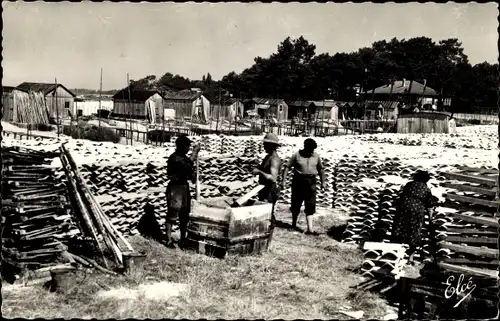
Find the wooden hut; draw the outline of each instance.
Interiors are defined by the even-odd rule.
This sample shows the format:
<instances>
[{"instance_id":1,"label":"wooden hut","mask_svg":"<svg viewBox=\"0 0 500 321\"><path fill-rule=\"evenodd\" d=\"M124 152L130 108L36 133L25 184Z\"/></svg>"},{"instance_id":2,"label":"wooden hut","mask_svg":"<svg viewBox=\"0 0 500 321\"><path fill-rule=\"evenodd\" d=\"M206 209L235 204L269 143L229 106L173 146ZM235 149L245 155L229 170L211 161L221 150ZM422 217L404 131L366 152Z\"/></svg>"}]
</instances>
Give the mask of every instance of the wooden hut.
<instances>
[{"instance_id":1,"label":"wooden hut","mask_svg":"<svg viewBox=\"0 0 500 321\"><path fill-rule=\"evenodd\" d=\"M334 100L325 100L323 101L314 101L312 102L313 108L312 115L313 113L313 119L323 120L328 119L338 120L338 115L339 108L335 102Z\"/></svg>"},{"instance_id":2,"label":"wooden hut","mask_svg":"<svg viewBox=\"0 0 500 321\"><path fill-rule=\"evenodd\" d=\"M245 110L252 110L256 112L262 118L275 118L279 121L288 120L288 106L284 100L282 99L256 98L252 98L246 102Z\"/></svg>"},{"instance_id":3,"label":"wooden hut","mask_svg":"<svg viewBox=\"0 0 500 321\"><path fill-rule=\"evenodd\" d=\"M450 113L440 112L421 112L417 113L413 113L401 115L400 114L397 120L397 133L448 133L449 131L448 122L451 115Z\"/></svg>"},{"instance_id":4,"label":"wooden hut","mask_svg":"<svg viewBox=\"0 0 500 321\"><path fill-rule=\"evenodd\" d=\"M127 87L116 93L113 97L113 116L137 119L149 119L152 123L157 119L162 119L164 111L164 98L160 92L153 90L154 91L148 90L130 89Z\"/></svg>"},{"instance_id":5,"label":"wooden hut","mask_svg":"<svg viewBox=\"0 0 500 321\"><path fill-rule=\"evenodd\" d=\"M292 119L296 117L300 119L309 118L308 116L309 112L313 109L314 103L311 101L291 101L287 103L288 107L288 119Z\"/></svg>"},{"instance_id":6,"label":"wooden hut","mask_svg":"<svg viewBox=\"0 0 500 321\"><path fill-rule=\"evenodd\" d=\"M184 90L176 92L170 92L164 93L165 100L164 101L164 109L174 109L176 118L197 118L202 121L208 121L210 114L210 102L199 89L194 88L189 90Z\"/></svg>"},{"instance_id":7,"label":"wooden hut","mask_svg":"<svg viewBox=\"0 0 500 321\"><path fill-rule=\"evenodd\" d=\"M376 119L380 118L385 119L397 119L399 111L398 106L399 103L396 101L366 101L366 116L370 119Z\"/></svg>"},{"instance_id":8,"label":"wooden hut","mask_svg":"<svg viewBox=\"0 0 500 321\"><path fill-rule=\"evenodd\" d=\"M224 98L221 103L221 105L217 104L211 104L211 110L210 114L212 119L217 119L217 118L226 120L230 121L234 121L236 115L241 118L244 116L244 104L242 100L235 98Z\"/></svg>"},{"instance_id":9,"label":"wooden hut","mask_svg":"<svg viewBox=\"0 0 500 321\"><path fill-rule=\"evenodd\" d=\"M61 84L49 83L43 83L25 82L16 87L18 89L30 93L40 93L45 99L45 104L49 117L55 119L58 117L61 119L69 118L72 109L74 105L74 99L77 96Z\"/></svg>"},{"instance_id":10,"label":"wooden hut","mask_svg":"<svg viewBox=\"0 0 500 321\"><path fill-rule=\"evenodd\" d=\"M2 97L2 120L9 122L19 122L19 119L17 119L16 114L19 104L20 106L18 97L23 96L28 100L28 94L26 91L19 89L15 87L7 86L3 86Z\"/></svg>"},{"instance_id":11,"label":"wooden hut","mask_svg":"<svg viewBox=\"0 0 500 321\"><path fill-rule=\"evenodd\" d=\"M335 102L338 107L338 120L358 119L362 118L363 114L363 109L361 105L357 102L345 102L339 101Z\"/></svg>"}]
</instances>

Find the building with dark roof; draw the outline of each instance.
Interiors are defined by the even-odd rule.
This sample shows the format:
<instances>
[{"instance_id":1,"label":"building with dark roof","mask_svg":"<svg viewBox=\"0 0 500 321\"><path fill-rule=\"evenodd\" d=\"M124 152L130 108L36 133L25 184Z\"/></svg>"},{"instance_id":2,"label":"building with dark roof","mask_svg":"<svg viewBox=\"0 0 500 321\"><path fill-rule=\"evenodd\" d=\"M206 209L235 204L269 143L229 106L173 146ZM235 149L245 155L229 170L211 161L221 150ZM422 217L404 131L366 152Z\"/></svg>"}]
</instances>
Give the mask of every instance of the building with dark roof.
<instances>
[{"instance_id":1,"label":"building with dark roof","mask_svg":"<svg viewBox=\"0 0 500 321\"><path fill-rule=\"evenodd\" d=\"M176 118L189 118L194 117L202 121L207 121L210 117L210 102L203 94L200 89L195 88L174 92L168 92L164 93L164 108L174 110Z\"/></svg>"},{"instance_id":2,"label":"building with dark roof","mask_svg":"<svg viewBox=\"0 0 500 321\"><path fill-rule=\"evenodd\" d=\"M262 118L275 118L279 121L288 120L288 106L286 102L282 99L260 98L253 98L245 101L245 112L252 111L256 113Z\"/></svg>"},{"instance_id":3,"label":"building with dark roof","mask_svg":"<svg viewBox=\"0 0 500 321\"><path fill-rule=\"evenodd\" d=\"M41 93L45 98L45 103L49 117L56 119L57 117L61 119L69 118L71 113L73 112L74 100L76 95L61 84L48 83L25 82L16 87L16 88L22 91L30 93Z\"/></svg>"},{"instance_id":4,"label":"building with dark roof","mask_svg":"<svg viewBox=\"0 0 500 321\"><path fill-rule=\"evenodd\" d=\"M163 107L164 99L163 95L158 91L145 90L135 89L127 87L117 92L112 98L113 100L113 116L137 119L148 119L152 122L163 118L164 111Z\"/></svg>"},{"instance_id":5,"label":"building with dark roof","mask_svg":"<svg viewBox=\"0 0 500 321\"><path fill-rule=\"evenodd\" d=\"M223 97L220 106L218 102L211 104L211 118L216 119L218 118L223 120L234 121L235 115L241 118L244 117L244 105L243 100L237 98L227 97Z\"/></svg>"},{"instance_id":6,"label":"building with dark roof","mask_svg":"<svg viewBox=\"0 0 500 321\"><path fill-rule=\"evenodd\" d=\"M396 100L401 99L406 102L406 97L410 96L410 104L416 103L422 98L431 98L432 100L438 97L438 93L433 89L427 86L416 81L412 81L404 79L401 81L395 81L391 84L384 85L376 88L367 92L368 98L373 97L373 100L382 101ZM410 82L411 84L411 90L410 87Z\"/></svg>"},{"instance_id":7,"label":"building with dark roof","mask_svg":"<svg viewBox=\"0 0 500 321\"><path fill-rule=\"evenodd\" d=\"M365 103L366 109L366 113L368 118L373 119L380 117L384 119L397 119L399 112L398 106L400 102L396 101L366 101Z\"/></svg>"}]
</instances>

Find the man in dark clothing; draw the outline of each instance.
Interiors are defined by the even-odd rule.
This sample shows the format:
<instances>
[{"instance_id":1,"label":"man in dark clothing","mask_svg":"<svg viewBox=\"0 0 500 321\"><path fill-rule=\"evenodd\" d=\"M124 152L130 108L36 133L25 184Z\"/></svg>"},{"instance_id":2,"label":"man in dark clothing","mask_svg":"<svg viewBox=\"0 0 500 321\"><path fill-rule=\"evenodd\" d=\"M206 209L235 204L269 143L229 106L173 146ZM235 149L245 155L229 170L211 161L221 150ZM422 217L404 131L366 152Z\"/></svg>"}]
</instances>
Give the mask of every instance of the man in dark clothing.
<instances>
[{"instance_id":1,"label":"man in dark clothing","mask_svg":"<svg viewBox=\"0 0 500 321\"><path fill-rule=\"evenodd\" d=\"M188 180L196 182L196 173L194 163L198 156L200 150L200 146L196 144L190 157L186 157L191 145L191 140L184 135L177 138L176 143L176 150L169 158L167 164L167 174L170 180L166 191L168 211L166 221L166 232L167 246L174 248L174 246L171 235L172 231L172 227L174 223L179 222L180 232L180 246L184 245L191 206L191 198Z\"/></svg>"},{"instance_id":2,"label":"man in dark clothing","mask_svg":"<svg viewBox=\"0 0 500 321\"><path fill-rule=\"evenodd\" d=\"M260 166L253 171L253 175L259 175L259 184L266 186L260 191L258 196L260 201L265 201L273 204L272 215L272 223L273 225L275 220L274 213L274 208L279 196L278 177L281 165L281 160L277 153L277 149L279 145L278 137L274 133L270 133L265 136L263 141L265 150L267 154Z\"/></svg>"},{"instance_id":3,"label":"man in dark clothing","mask_svg":"<svg viewBox=\"0 0 500 321\"><path fill-rule=\"evenodd\" d=\"M286 179L287 168L292 168L294 172L292 180L292 196L291 200L292 224L293 228L297 229L297 222L302 203L304 203L307 225L307 230L306 234L318 234L313 231L312 225L313 223L313 215L316 211L316 193L317 183L316 178L319 173L321 189L324 189L324 171L321 159L315 151L317 144L313 139L309 138L304 141L304 148L293 155L290 159L283 173L283 184Z\"/></svg>"}]
</instances>

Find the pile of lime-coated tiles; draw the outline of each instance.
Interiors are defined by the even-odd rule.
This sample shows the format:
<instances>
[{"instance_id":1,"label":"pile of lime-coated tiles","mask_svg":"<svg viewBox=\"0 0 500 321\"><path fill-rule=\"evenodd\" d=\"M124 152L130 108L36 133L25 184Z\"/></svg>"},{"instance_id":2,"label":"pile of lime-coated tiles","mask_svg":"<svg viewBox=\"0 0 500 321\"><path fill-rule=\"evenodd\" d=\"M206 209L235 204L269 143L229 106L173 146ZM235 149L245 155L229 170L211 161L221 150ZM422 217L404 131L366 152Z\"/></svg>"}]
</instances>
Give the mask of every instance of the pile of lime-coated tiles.
<instances>
[{"instance_id":1,"label":"pile of lime-coated tiles","mask_svg":"<svg viewBox=\"0 0 500 321\"><path fill-rule=\"evenodd\" d=\"M468 127L457 128L457 135L441 134L414 134L410 135L402 134L390 134L364 135L359 138L360 140L370 142L385 143L409 146L440 146L448 148L469 148L490 150L495 148L498 144L498 133L492 130L492 126L470 126Z\"/></svg>"},{"instance_id":2,"label":"pile of lime-coated tiles","mask_svg":"<svg viewBox=\"0 0 500 321\"><path fill-rule=\"evenodd\" d=\"M2 180L3 189L2 194L3 203L2 214L4 221L2 254L4 261L21 272L27 269L32 270L52 266L60 262L65 262L60 254L65 251L70 241L81 234L77 224L72 215L72 208L67 194L67 190L61 168L55 168L50 165L53 159L59 156L59 151L42 152L19 147L2 148L2 159L4 168Z\"/></svg>"},{"instance_id":3,"label":"pile of lime-coated tiles","mask_svg":"<svg viewBox=\"0 0 500 321\"><path fill-rule=\"evenodd\" d=\"M378 275L384 275L391 274L397 279L402 275L404 267L407 261L406 258L406 246L402 244L388 243L366 242L363 247L364 257L361 272L363 276L374 278Z\"/></svg>"}]
</instances>

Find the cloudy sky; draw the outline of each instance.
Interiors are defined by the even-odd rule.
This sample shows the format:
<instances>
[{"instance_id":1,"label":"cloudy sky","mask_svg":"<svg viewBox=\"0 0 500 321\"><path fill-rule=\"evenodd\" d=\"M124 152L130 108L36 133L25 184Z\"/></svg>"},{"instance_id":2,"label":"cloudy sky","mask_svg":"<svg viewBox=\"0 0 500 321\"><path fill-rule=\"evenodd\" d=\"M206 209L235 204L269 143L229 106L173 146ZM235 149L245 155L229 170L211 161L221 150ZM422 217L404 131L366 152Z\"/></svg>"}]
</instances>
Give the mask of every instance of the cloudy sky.
<instances>
[{"instance_id":1,"label":"cloudy sky","mask_svg":"<svg viewBox=\"0 0 500 321\"><path fill-rule=\"evenodd\" d=\"M192 79L199 79L209 71L215 80L232 71L239 72L252 65L254 56L266 57L276 51L278 44L288 36L295 38L301 35L316 45L318 53L352 52L377 40L423 36L438 40L453 37L460 38L471 63L497 62L497 7L496 3L482 4L417 4L316 4L269 4L255 3L251 4L139 3L3 3L3 85L16 85L24 81L53 82L55 78L69 88L99 88L100 67L104 68L103 89L123 88L126 84L126 73L134 80L150 74L161 76L166 72L177 73Z\"/></svg>"}]
</instances>

